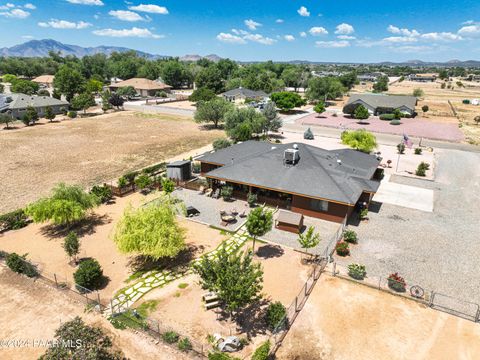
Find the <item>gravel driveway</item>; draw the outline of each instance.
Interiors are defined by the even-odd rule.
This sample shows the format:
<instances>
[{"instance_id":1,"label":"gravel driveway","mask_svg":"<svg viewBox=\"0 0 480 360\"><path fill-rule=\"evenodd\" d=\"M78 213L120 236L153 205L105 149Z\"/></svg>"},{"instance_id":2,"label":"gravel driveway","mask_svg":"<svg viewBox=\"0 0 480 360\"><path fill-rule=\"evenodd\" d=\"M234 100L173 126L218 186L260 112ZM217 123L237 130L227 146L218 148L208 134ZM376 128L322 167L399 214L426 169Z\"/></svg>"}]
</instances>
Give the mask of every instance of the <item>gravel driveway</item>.
<instances>
[{"instance_id":1,"label":"gravel driveway","mask_svg":"<svg viewBox=\"0 0 480 360\"><path fill-rule=\"evenodd\" d=\"M478 238L480 227L480 154L456 150L438 150L438 164L436 168L436 181L432 182L393 176L392 180L406 185L419 186L434 190L434 212L430 213L383 203L378 212L369 212L370 221L353 228L359 235L360 243L352 248L352 256L345 258L335 257L343 266L355 262L365 264L370 275L387 277L391 272L399 272L409 283L417 283L425 288L430 289L462 299L480 303L480 289L478 285L480 262L480 243Z\"/></svg>"}]
</instances>

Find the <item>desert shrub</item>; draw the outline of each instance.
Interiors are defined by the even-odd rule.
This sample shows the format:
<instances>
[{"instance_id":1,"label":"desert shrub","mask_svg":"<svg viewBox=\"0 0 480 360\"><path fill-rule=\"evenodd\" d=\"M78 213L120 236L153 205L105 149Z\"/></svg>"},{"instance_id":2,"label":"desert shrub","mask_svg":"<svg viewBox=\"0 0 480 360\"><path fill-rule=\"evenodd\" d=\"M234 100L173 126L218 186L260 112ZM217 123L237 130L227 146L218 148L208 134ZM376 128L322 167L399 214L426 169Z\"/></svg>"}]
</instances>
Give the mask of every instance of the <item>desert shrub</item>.
<instances>
[{"instance_id":1,"label":"desert shrub","mask_svg":"<svg viewBox=\"0 0 480 360\"><path fill-rule=\"evenodd\" d=\"M133 171L125 174L123 176L127 181L129 184L134 183L135 179L138 174L138 173Z\"/></svg>"},{"instance_id":2,"label":"desert shrub","mask_svg":"<svg viewBox=\"0 0 480 360\"><path fill-rule=\"evenodd\" d=\"M337 255L342 256L347 256L350 254L349 245L347 242L341 242L336 245L336 251Z\"/></svg>"},{"instance_id":3,"label":"desert shrub","mask_svg":"<svg viewBox=\"0 0 480 360\"><path fill-rule=\"evenodd\" d=\"M355 263L353 264L348 265L348 275L357 280L362 280L365 278L366 274L366 269L364 265L356 264Z\"/></svg>"},{"instance_id":4,"label":"desert shrub","mask_svg":"<svg viewBox=\"0 0 480 360\"><path fill-rule=\"evenodd\" d=\"M178 341L178 349L185 352L190 350L192 349L192 345L189 339L185 337Z\"/></svg>"},{"instance_id":5,"label":"desert shrub","mask_svg":"<svg viewBox=\"0 0 480 360\"><path fill-rule=\"evenodd\" d=\"M97 260L93 259L88 259L81 262L77 270L74 274L74 279L77 285L90 290L96 288L99 284L103 276L103 271L100 265Z\"/></svg>"},{"instance_id":6,"label":"desert shrub","mask_svg":"<svg viewBox=\"0 0 480 360\"><path fill-rule=\"evenodd\" d=\"M416 175L419 176L423 177L426 176L426 171L429 170L430 166L428 163L422 162L418 165L418 166L416 170Z\"/></svg>"},{"instance_id":7,"label":"desert shrub","mask_svg":"<svg viewBox=\"0 0 480 360\"><path fill-rule=\"evenodd\" d=\"M397 146L397 150L399 154L404 154L405 152L405 144L403 143L399 143Z\"/></svg>"},{"instance_id":8,"label":"desert shrub","mask_svg":"<svg viewBox=\"0 0 480 360\"><path fill-rule=\"evenodd\" d=\"M73 119L74 118L78 117L77 116L77 112L75 111L69 111L67 114L68 117Z\"/></svg>"},{"instance_id":9,"label":"desert shrub","mask_svg":"<svg viewBox=\"0 0 480 360\"><path fill-rule=\"evenodd\" d=\"M273 330L278 327L282 321L287 319L285 318L286 314L286 309L284 305L280 302L273 302L275 303L270 303L267 309L266 316L266 320L268 327L272 330Z\"/></svg>"},{"instance_id":10,"label":"desert shrub","mask_svg":"<svg viewBox=\"0 0 480 360\"><path fill-rule=\"evenodd\" d=\"M222 187L221 191L221 195L224 200L230 200L233 194L233 187L231 186L226 185Z\"/></svg>"},{"instance_id":11,"label":"desert shrub","mask_svg":"<svg viewBox=\"0 0 480 360\"><path fill-rule=\"evenodd\" d=\"M155 97L166 98L168 97L168 94L164 91L157 91L155 95L157 96Z\"/></svg>"},{"instance_id":12,"label":"desert shrub","mask_svg":"<svg viewBox=\"0 0 480 360\"><path fill-rule=\"evenodd\" d=\"M397 119L393 119L395 120L390 121L390 125L400 125L401 123L401 121Z\"/></svg>"},{"instance_id":13,"label":"desert shrub","mask_svg":"<svg viewBox=\"0 0 480 360\"><path fill-rule=\"evenodd\" d=\"M270 340L269 342L268 340L258 347L257 348L252 356L251 360L267 360L269 355L270 349Z\"/></svg>"},{"instance_id":14,"label":"desert shrub","mask_svg":"<svg viewBox=\"0 0 480 360\"><path fill-rule=\"evenodd\" d=\"M465 99L461 101L463 102L461 103L466 104L470 104L471 103L469 99Z\"/></svg>"},{"instance_id":15,"label":"desert shrub","mask_svg":"<svg viewBox=\"0 0 480 360\"><path fill-rule=\"evenodd\" d=\"M352 230L345 230L343 234L343 240L349 243L355 244L358 242L358 238L356 232Z\"/></svg>"},{"instance_id":16,"label":"desert shrub","mask_svg":"<svg viewBox=\"0 0 480 360\"><path fill-rule=\"evenodd\" d=\"M360 213L360 219L362 220L367 218L368 216L368 210L369 209L365 208L361 210Z\"/></svg>"},{"instance_id":17,"label":"desert shrub","mask_svg":"<svg viewBox=\"0 0 480 360\"><path fill-rule=\"evenodd\" d=\"M172 331L168 331L163 334L162 335L162 339L169 344L171 344L175 343L179 340L179 336L176 332Z\"/></svg>"},{"instance_id":18,"label":"desert shrub","mask_svg":"<svg viewBox=\"0 0 480 360\"><path fill-rule=\"evenodd\" d=\"M24 227L28 225L28 218L23 209L19 209L2 215L0 215L0 231L13 230L19 229Z\"/></svg>"},{"instance_id":19,"label":"desert shrub","mask_svg":"<svg viewBox=\"0 0 480 360\"><path fill-rule=\"evenodd\" d=\"M127 186L128 184L128 180L124 177L126 176L124 176L120 177L117 181L117 183L119 188L123 188Z\"/></svg>"},{"instance_id":20,"label":"desert shrub","mask_svg":"<svg viewBox=\"0 0 480 360\"><path fill-rule=\"evenodd\" d=\"M256 194L249 192L247 196L247 202L251 208L252 207L253 207L257 201L258 198Z\"/></svg>"},{"instance_id":21,"label":"desert shrub","mask_svg":"<svg viewBox=\"0 0 480 360\"><path fill-rule=\"evenodd\" d=\"M142 174L137 177L136 178L134 182L137 187L142 190L147 188L152 185L152 179L146 174Z\"/></svg>"},{"instance_id":22,"label":"desert shrub","mask_svg":"<svg viewBox=\"0 0 480 360\"><path fill-rule=\"evenodd\" d=\"M26 260L26 255L21 256L15 253L11 253L6 256L6 265L13 271L20 274L23 274L29 277L34 277L38 275L38 272L35 266Z\"/></svg>"},{"instance_id":23,"label":"desert shrub","mask_svg":"<svg viewBox=\"0 0 480 360\"><path fill-rule=\"evenodd\" d=\"M395 119L395 115L393 114L383 114L379 116L379 119L382 120L386 120L390 121Z\"/></svg>"},{"instance_id":24,"label":"desert shrub","mask_svg":"<svg viewBox=\"0 0 480 360\"><path fill-rule=\"evenodd\" d=\"M162 188L165 193L168 194L172 193L175 189L175 184L172 180L165 178L166 179L162 179L161 184L162 184Z\"/></svg>"},{"instance_id":25,"label":"desert shrub","mask_svg":"<svg viewBox=\"0 0 480 360\"><path fill-rule=\"evenodd\" d=\"M232 145L232 142L226 138L217 138L219 139L215 139L212 144L215 151L225 148L226 148Z\"/></svg>"},{"instance_id":26,"label":"desert shrub","mask_svg":"<svg viewBox=\"0 0 480 360\"><path fill-rule=\"evenodd\" d=\"M94 185L90 191L91 192L89 193L94 195L99 199L101 203L105 203L109 201L112 197L112 193L111 188L105 185L100 186L98 185Z\"/></svg>"},{"instance_id":27,"label":"desert shrub","mask_svg":"<svg viewBox=\"0 0 480 360\"><path fill-rule=\"evenodd\" d=\"M422 153L422 149L420 148L415 148L414 152L416 156L417 155L421 155Z\"/></svg>"},{"instance_id":28,"label":"desert shrub","mask_svg":"<svg viewBox=\"0 0 480 360\"><path fill-rule=\"evenodd\" d=\"M366 153L370 153L373 149L377 147L376 137L371 133L363 129L357 129L359 130L343 131L341 135L342 144L348 145L352 148Z\"/></svg>"},{"instance_id":29,"label":"desert shrub","mask_svg":"<svg viewBox=\"0 0 480 360\"><path fill-rule=\"evenodd\" d=\"M233 357L228 354L217 351L216 351L208 354L208 360L239 360L239 358Z\"/></svg>"},{"instance_id":30,"label":"desert shrub","mask_svg":"<svg viewBox=\"0 0 480 360\"><path fill-rule=\"evenodd\" d=\"M309 140L314 140L314 135L310 128L308 128L304 133L304 139Z\"/></svg>"},{"instance_id":31,"label":"desert shrub","mask_svg":"<svg viewBox=\"0 0 480 360\"><path fill-rule=\"evenodd\" d=\"M413 96L416 97L420 97L424 96L424 91L420 88L415 88L413 91Z\"/></svg>"},{"instance_id":32,"label":"desert shrub","mask_svg":"<svg viewBox=\"0 0 480 360\"><path fill-rule=\"evenodd\" d=\"M399 292L405 292L406 287L406 283L403 277L402 277L397 273L393 273L391 274L390 274L387 280L388 280L388 286L393 290Z\"/></svg>"}]
</instances>

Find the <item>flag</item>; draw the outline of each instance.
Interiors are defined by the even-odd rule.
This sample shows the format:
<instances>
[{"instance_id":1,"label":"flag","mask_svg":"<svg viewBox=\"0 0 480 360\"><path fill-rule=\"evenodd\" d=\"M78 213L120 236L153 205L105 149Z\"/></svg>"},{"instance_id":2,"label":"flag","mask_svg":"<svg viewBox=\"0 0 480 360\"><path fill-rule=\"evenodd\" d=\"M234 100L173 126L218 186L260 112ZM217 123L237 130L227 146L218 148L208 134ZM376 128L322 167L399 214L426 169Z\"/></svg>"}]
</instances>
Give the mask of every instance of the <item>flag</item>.
<instances>
[{"instance_id":1,"label":"flag","mask_svg":"<svg viewBox=\"0 0 480 360\"><path fill-rule=\"evenodd\" d=\"M403 142L407 147L411 149L413 145L413 142L409 139L408 135L404 133L403 136Z\"/></svg>"}]
</instances>

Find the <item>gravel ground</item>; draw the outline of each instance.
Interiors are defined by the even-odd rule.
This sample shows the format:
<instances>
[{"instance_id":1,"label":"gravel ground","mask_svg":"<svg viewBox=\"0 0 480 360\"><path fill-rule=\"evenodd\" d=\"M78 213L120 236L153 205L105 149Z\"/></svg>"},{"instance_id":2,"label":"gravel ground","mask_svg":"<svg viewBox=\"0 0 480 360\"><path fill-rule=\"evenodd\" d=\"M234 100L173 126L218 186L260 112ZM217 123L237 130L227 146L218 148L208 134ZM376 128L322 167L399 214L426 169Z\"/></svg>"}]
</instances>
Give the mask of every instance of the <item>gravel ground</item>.
<instances>
[{"instance_id":1,"label":"gravel ground","mask_svg":"<svg viewBox=\"0 0 480 360\"><path fill-rule=\"evenodd\" d=\"M352 227L359 235L359 244L352 247L351 256L346 258L336 257L337 261L344 266L353 262L366 264L368 274L387 277L391 272L398 272L410 283L416 283L427 289L434 290L457 298L480 303L480 289L478 285L478 271L480 263L480 244L478 240L480 201L480 154L454 150L439 150L435 182L396 177L395 181L415 186L421 186L435 189L434 213L429 213L386 204L382 205L377 213L370 211L369 222Z\"/></svg>"}]
</instances>

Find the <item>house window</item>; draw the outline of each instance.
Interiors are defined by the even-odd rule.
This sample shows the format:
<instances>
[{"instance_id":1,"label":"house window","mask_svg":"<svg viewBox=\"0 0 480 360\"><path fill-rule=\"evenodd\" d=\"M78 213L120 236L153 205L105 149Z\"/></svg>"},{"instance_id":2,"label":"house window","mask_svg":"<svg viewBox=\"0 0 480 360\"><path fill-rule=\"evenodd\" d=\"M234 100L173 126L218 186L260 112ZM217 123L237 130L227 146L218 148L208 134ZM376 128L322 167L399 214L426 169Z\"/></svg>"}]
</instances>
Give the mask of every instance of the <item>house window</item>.
<instances>
[{"instance_id":1,"label":"house window","mask_svg":"<svg viewBox=\"0 0 480 360\"><path fill-rule=\"evenodd\" d=\"M327 212L328 210L328 201L312 199L310 201L310 205L311 209L316 211Z\"/></svg>"}]
</instances>

